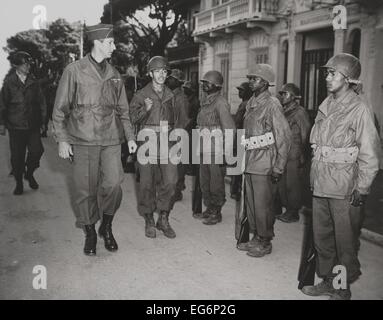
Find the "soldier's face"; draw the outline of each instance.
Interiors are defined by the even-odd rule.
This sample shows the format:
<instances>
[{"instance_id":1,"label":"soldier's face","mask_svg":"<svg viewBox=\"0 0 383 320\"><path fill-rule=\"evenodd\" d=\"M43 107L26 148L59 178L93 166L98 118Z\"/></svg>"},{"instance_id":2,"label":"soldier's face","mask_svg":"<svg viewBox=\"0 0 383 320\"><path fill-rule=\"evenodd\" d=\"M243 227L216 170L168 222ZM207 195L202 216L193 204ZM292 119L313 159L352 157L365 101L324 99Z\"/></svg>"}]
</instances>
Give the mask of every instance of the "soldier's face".
<instances>
[{"instance_id":1,"label":"soldier's face","mask_svg":"<svg viewBox=\"0 0 383 320\"><path fill-rule=\"evenodd\" d=\"M20 73L26 75L28 75L30 71L31 66L30 63L26 62L24 62L24 63L16 67L16 70Z\"/></svg>"},{"instance_id":2,"label":"soldier's face","mask_svg":"<svg viewBox=\"0 0 383 320\"><path fill-rule=\"evenodd\" d=\"M99 51L103 56L106 59L110 58L113 52L116 48L115 44L114 43L114 38L105 38L105 39L100 41L96 40L95 41L95 47L96 45Z\"/></svg>"},{"instance_id":3,"label":"soldier's face","mask_svg":"<svg viewBox=\"0 0 383 320\"><path fill-rule=\"evenodd\" d=\"M287 105L293 101L294 100L294 96L289 92L285 91L284 92L280 92L280 98L281 104L285 106L286 105Z\"/></svg>"},{"instance_id":4,"label":"soldier's face","mask_svg":"<svg viewBox=\"0 0 383 320\"><path fill-rule=\"evenodd\" d=\"M256 91L260 89L264 86L264 80L262 78L255 76L248 76L249 84L249 86L252 92Z\"/></svg>"},{"instance_id":5,"label":"soldier's face","mask_svg":"<svg viewBox=\"0 0 383 320\"><path fill-rule=\"evenodd\" d=\"M171 76L167 78L166 83L168 87L172 90L176 89L179 85L179 84L178 80L177 80Z\"/></svg>"},{"instance_id":6,"label":"soldier's face","mask_svg":"<svg viewBox=\"0 0 383 320\"><path fill-rule=\"evenodd\" d=\"M208 93L212 92L216 89L215 88L214 84L211 83L207 81L201 81L202 87L203 92Z\"/></svg>"},{"instance_id":7,"label":"soldier's face","mask_svg":"<svg viewBox=\"0 0 383 320\"><path fill-rule=\"evenodd\" d=\"M331 93L336 93L342 89L346 86L348 86L348 84L345 77L339 72L329 68L325 72L326 78L326 82L327 90Z\"/></svg>"},{"instance_id":8,"label":"soldier's face","mask_svg":"<svg viewBox=\"0 0 383 320\"><path fill-rule=\"evenodd\" d=\"M152 79L156 84L162 85L165 83L167 76L168 72L166 69L162 68L160 69L156 69L150 72Z\"/></svg>"}]
</instances>

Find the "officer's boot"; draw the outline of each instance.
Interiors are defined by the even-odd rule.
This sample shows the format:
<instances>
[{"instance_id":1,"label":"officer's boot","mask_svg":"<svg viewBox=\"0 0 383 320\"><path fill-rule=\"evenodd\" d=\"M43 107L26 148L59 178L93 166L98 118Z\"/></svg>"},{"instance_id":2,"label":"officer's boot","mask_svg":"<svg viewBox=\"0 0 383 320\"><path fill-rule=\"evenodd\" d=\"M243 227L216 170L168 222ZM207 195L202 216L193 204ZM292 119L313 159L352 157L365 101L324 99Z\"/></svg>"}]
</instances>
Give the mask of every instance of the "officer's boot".
<instances>
[{"instance_id":1,"label":"officer's boot","mask_svg":"<svg viewBox=\"0 0 383 320\"><path fill-rule=\"evenodd\" d=\"M16 176L15 174L16 186L16 187L13 192L14 195L22 195L24 190L23 187L23 182L22 175L18 174Z\"/></svg>"},{"instance_id":2,"label":"officer's boot","mask_svg":"<svg viewBox=\"0 0 383 320\"><path fill-rule=\"evenodd\" d=\"M330 296L330 297L334 294L335 290L333 287L331 278L327 278L315 285L308 286L304 286L301 291L305 294L311 296Z\"/></svg>"},{"instance_id":3,"label":"officer's boot","mask_svg":"<svg viewBox=\"0 0 383 320\"><path fill-rule=\"evenodd\" d=\"M95 228L95 224L90 224L92 225L85 225L84 227L85 237L86 235L84 249L84 254L87 255L91 256L96 255L96 254L97 234Z\"/></svg>"},{"instance_id":4,"label":"officer's boot","mask_svg":"<svg viewBox=\"0 0 383 320\"><path fill-rule=\"evenodd\" d=\"M33 175L34 170L31 170L29 168L25 174L25 178L29 183L30 188L36 190L40 187L39 186Z\"/></svg>"},{"instance_id":5,"label":"officer's boot","mask_svg":"<svg viewBox=\"0 0 383 320\"><path fill-rule=\"evenodd\" d=\"M350 285L348 284L346 289L335 289L333 293L329 299L330 300L350 300L351 298L351 294Z\"/></svg>"},{"instance_id":6,"label":"officer's boot","mask_svg":"<svg viewBox=\"0 0 383 320\"><path fill-rule=\"evenodd\" d=\"M174 238L176 237L176 233L175 232L172 228L169 223L169 212L165 211L161 211L158 218L156 226L157 229L162 231L166 237L170 238Z\"/></svg>"},{"instance_id":7,"label":"officer's boot","mask_svg":"<svg viewBox=\"0 0 383 320\"><path fill-rule=\"evenodd\" d=\"M206 225L214 225L222 221L221 207L215 207L213 210L212 214L207 218L203 220L203 223Z\"/></svg>"},{"instance_id":8,"label":"officer's boot","mask_svg":"<svg viewBox=\"0 0 383 320\"><path fill-rule=\"evenodd\" d=\"M270 239L262 238L260 238L260 240L255 246L248 250L247 255L251 256L252 257L262 257L266 255L266 254L270 254L272 250L272 246L271 241Z\"/></svg>"},{"instance_id":9,"label":"officer's boot","mask_svg":"<svg viewBox=\"0 0 383 320\"><path fill-rule=\"evenodd\" d=\"M259 244L261 240L260 237L255 234L254 234L253 238L249 241L248 242L240 243L237 245L237 249L243 251L248 251Z\"/></svg>"},{"instance_id":10,"label":"officer's boot","mask_svg":"<svg viewBox=\"0 0 383 320\"><path fill-rule=\"evenodd\" d=\"M145 221L145 236L151 238L155 238L156 236L155 222L153 217L153 213L149 213L144 215Z\"/></svg>"},{"instance_id":11,"label":"officer's boot","mask_svg":"<svg viewBox=\"0 0 383 320\"><path fill-rule=\"evenodd\" d=\"M112 232L112 221L114 217L115 216L111 215L103 214L103 219L98 231L100 237L103 238L105 247L107 250L113 252L118 250L118 246Z\"/></svg>"}]
</instances>

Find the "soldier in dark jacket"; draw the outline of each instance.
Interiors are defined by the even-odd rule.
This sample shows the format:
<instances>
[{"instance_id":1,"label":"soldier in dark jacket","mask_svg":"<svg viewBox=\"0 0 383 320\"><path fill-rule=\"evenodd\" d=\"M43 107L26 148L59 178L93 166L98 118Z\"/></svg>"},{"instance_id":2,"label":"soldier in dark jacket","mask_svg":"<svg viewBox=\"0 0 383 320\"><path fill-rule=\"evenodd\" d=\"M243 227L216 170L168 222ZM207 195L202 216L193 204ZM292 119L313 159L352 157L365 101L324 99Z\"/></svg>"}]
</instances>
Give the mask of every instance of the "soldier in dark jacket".
<instances>
[{"instance_id":1,"label":"soldier in dark jacket","mask_svg":"<svg viewBox=\"0 0 383 320\"><path fill-rule=\"evenodd\" d=\"M112 252L118 250L118 246L112 232L112 222L122 200L122 193L121 184L124 178L121 160L121 145L126 137L130 153L135 152L136 148L135 138L129 115L129 107L122 77L115 68L110 65L106 59L110 58L115 48L113 34L113 25L101 24L87 28L88 39L93 45L91 52L83 58L68 65L63 72L57 91L53 114L53 125L55 138L58 143L59 156L64 159L73 158L73 170L75 186L75 211L77 219L77 226L83 227L86 234L84 253L88 255L96 255L97 235L95 229L95 225L102 215L102 222L99 228L99 234L104 240L105 249Z\"/></svg>"},{"instance_id":2,"label":"soldier in dark jacket","mask_svg":"<svg viewBox=\"0 0 383 320\"><path fill-rule=\"evenodd\" d=\"M189 101L187 97L184 93L181 86L184 82L184 74L181 70L177 69L173 69L167 79L166 83L168 87L172 90L175 97L176 109L178 112L182 112L185 116L189 114ZM186 164L179 163L177 167L178 173L178 180L177 180L175 193L172 201L174 202L182 200L183 197L182 192L185 188L185 174ZM188 121L181 124L176 124L176 127L184 129L188 126L189 119L183 119Z\"/></svg>"},{"instance_id":3,"label":"soldier in dark jacket","mask_svg":"<svg viewBox=\"0 0 383 320\"><path fill-rule=\"evenodd\" d=\"M305 177L302 175L306 160L306 152L311 125L309 117L305 109L298 104L297 100L300 99L300 90L294 83L286 83L279 92L285 116L289 124L292 134L292 144L288 156L285 170L281 182L278 186L278 190L282 203L286 210L283 214L277 217L280 220L287 223L291 222L295 222L299 220L299 216L298 212L302 205L303 184Z\"/></svg>"},{"instance_id":4,"label":"soldier in dark jacket","mask_svg":"<svg viewBox=\"0 0 383 320\"><path fill-rule=\"evenodd\" d=\"M198 151L202 153L200 168L200 177L202 194L204 203L207 208L202 215L203 223L207 225L213 225L222 221L221 209L225 202L225 184L224 180L225 174L225 167L223 163L219 163L219 157L223 157L226 152L224 149L223 141L215 138L210 138L216 133L223 135L227 129L234 131L235 125L232 117L230 113L230 107L227 101L221 94L221 90L223 83L223 77L220 72L213 70L207 72L202 79L202 89L206 95L201 104L201 108L197 118L197 124L202 136L206 134L210 139L211 144L206 144L205 139L202 139L201 146ZM210 163L204 163L204 160L210 156Z\"/></svg>"},{"instance_id":5,"label":"soldier in dark jacket","mask_svg":"<svg viewBox=\"0 0 383 320\"><path fill-rule=\"evenodd\" d=\"M154 212L158 210L159 216L156 225L157 229L162 231L167 238L175 238L177 235L169 223L169 215L173 205L172 198L174 194L177 180L177 165L172 163L169 158L169 152L166 147L160 144L162 134L170 133L176 126L183 126L187 117L183 112L183 108L177 109L174 94L165 84L169 68L167 61L163 56L156 56L149 59L148 68L152 81L143 88L135 93L131 103L131 116L133 124L137 126L142 132L146 132L154 134L156 138L156 152L148 155L149 163L143 161L143 155L137 154L137 160L139 164L140 180L138 202L138 208L139 214L143 216L145 220L145 235L150 238L155 238L156 234L154 218ZM167 125L161 126L161 122L167 122ZM169 147L171 147L171 142L167 141Z\"/></svg>"},{"instance_id":6,"label":"soldier in dark jacket","mask_svg":"<svg viewBox=\"0 0 383 320\"><path fill-rule=\"evenodd\" d=\"M237 88L239 97L242 101L240 104L234 117L235 124L237 129L243 129L243 123L244 117L246 110L246 105L248 101L252 95L248 82L244 82L239 86ZM238 201L240 200L241 192L242 175L234 175L231 179L231 183L230 188L231 198L232 198Z\"/></svg>"},{"instance_id":7,"label":"soldier in dark jacket","mask_svg":"<svg viewBox=\"0 0 383 320\"><path fill-rule=\"evenodd\" d=\"M20 51L16 53L9 58L13 68L4 81L0 97L0 134L5 134L5 126L9 132L12 170L16 181L15 195L21 195L23 192L23 175L26 166L25 178L29 181L29 186L33 189L38 189L39 186L33 175L34 171L39 167L40 160L44 151L40 136L40 130L43 125L46 114L46 102L38 81L30 74L30 70L32 59L28 53ZM28 148L28 154L25 162L25 155Z\"/></svg>"}]
</instances>

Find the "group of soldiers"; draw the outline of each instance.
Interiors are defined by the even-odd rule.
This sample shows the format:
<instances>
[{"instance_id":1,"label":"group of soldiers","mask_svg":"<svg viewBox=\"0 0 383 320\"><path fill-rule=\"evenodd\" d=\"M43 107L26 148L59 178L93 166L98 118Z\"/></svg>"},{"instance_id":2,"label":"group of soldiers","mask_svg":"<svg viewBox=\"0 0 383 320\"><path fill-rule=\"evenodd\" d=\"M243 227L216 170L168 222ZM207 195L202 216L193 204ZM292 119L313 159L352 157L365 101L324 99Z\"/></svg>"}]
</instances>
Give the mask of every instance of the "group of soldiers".
<instances>
[{"instance_id":1,"label":"group of soldiers","mask_svg":"<svg viewBox=\"0 0 383 320\"><path fill-rule=\"evenodd\" d=\"M196 91L190 82L185 82L182 72L177 69L170 70L165 58L157 55L149 60L147 69L152 81L136 93L128 104L123 81L118 71L107 62L115 48L111 25L100 24L88 28L87 35L92 45L90 54L67 66L63 73L57 91L53 113L53 130L60 158L71 160L74 180L74 206L77 219L76 224L85 231L84 254L96 255L97 236L95 225L100 219L99 236L103 238L106 250L116 251L118 246L112 231L112 221L121 203L123 174L120 146L125 140L132 155L145 141L136 142L135 131L148 130L158 137L165 131L169 132L175 129L221 131L243 129L242 145L245 151L244 174L232 177L231 194L234 199L245 203L251 238L248 242L238 244L237 248L252 257L262 257L272 252L275 217L285 222L298 221L305 185L304 169L311 160L310 186L313 193L312 201L314 240L317 253L317 275L324 280L315 286L306 286L301 290L308 295L329 295L333 299L351 299L350 285L361 273L358 259L359 237L362 219L361 210L379 166L379 139L368 105L354 89L359 83L361 68L359 60L350 54L339 54L332 57L324 67L329 95L321 104L313 127L304 108L299 105L300 93L297 85L286 83L275 98L269 88L274 85L275 73L269 64L251 64L246 81L238 87L241 103L235 116L231 116L229 103L221 93L224 81L222 74L214 69L205 73L201 80L202 98L200 103ZM175 203L182 199L182 192L185 187L185 164L173 164L161 150L161 139L157 139L157 153L149 155L153 161L145 162L137 155L137 163L140 176L138 196L138 212L145 220L145 237L155 238L157 229L170 239L177 236L168 220ZM193 217L201 220L206 225L214 225L222 221L222 208L225 203L225 163L215 161L235 147L232 143L225 143L225 148L216 148L213 139L209 148L200 147L199 154L211 161L195 166L205 208L203 212L193 208ZM332 284L333 268L337 263L347 268L347 288L335 289ZM306 151L310 141L313 158ZM169 148L177 142L168 140ZM281 206L287 209L282 215ZM13 111L8 110L9 120ZM7 106L11 109L12 101Z\"/></svg>"}]
</instances>

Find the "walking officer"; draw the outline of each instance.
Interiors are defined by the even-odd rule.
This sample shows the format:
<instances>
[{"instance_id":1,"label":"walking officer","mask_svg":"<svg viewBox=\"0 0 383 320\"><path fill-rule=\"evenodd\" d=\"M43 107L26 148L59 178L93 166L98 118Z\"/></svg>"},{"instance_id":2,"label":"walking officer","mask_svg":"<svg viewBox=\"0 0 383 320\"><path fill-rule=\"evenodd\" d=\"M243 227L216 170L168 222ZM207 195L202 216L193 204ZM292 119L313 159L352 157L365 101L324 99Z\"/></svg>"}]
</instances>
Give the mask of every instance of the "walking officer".
<instances>
[{"instance_id":1,"label":"walking officer","mask_svg":"<svg viewBox=\"0 0 383 320\"><path fill-rule=\"evenodd\" d=\"M121 185L124 176L121 161L121 145L125 137L128 142L129 150L133 153L136 149L135 139L129 115L129 107L126 96L123 80L118 71L107 62L115 49L112 25L100 24L88 28L87 35L92 47L91 52L83 58L68 65L65 69L60 81L56 96L53 114L53 130L58 146L59 157L66 159L72 159L74 182L74 206L77 219L77 226L84 227L86 238L84 249L85 255L95 255L97 238L95 227L96 222L102 217L102 222L99 229L99 234L104 240L105 248L110 251L116 251L118 246L112 232L112 221L122 199L122 192Z\"/></svg>"},{"instance_id":2,"label":"walking officer","mask_svg":"<svg viewBox=\"0 0 383 320\"><path fill-rule=\"evenodd\" d=\"M365 102L353 89L359 84L359 77L362 69L359 60L351 54L341 53L331 57L325 66L327 88L330 94L320 105L310 137L314 155L312 161L310 180L313 193L313 221L314 243L317 253L316 274L324 280L316 285L303 287L301 292L313 296L327 295L334 300L347 300L351 298L350 286L361 274L358 256L359 242L362 220L361 209L365 202L372 183L379 169L379 161L380 141L369 106ZM345 267L347 278L347 284L341 289L335 289L333 285L334 274L333 269L337 264Z\"/></svg>"},{"instance_id":3,"label":"walking officer","mask_svg":"<svg viewBox=\"0 0 383 320\"><path fill-rule=\"evenodd\" d=\"M213 225L222 221L221 209L225 202L225 164L215 161L221 157L223 160L224 151L223 140L221 140L222 145L215 146L221 143L215 139L211 139L210 148L205 146L205 140L201 146L202 152L200 167L200 181L203 201L207 209L202 213L203 223L207 225ZM230 113L230 106L226 100L221 94L223 82L223 77L220 72L213 70L207 72L202 79L202 89L205 95L201 103L201 108L197 117L197 129L207 132L213 137L215 131L224 134L225 130L235 130L235 125L233 119ZM209 157L211 163L204 163L204 160Z\"/></svg>"},{"instance_id":4,"label":"walking officer","mask_svg":"<svg viewBox=\"0 0 383 320\"><path fill-rule=\"evenodd\" d=\"M5 134L5 126L8 130L11 156L12 171L16 181L16 187L13 193L15 195L22 195L24 190L23 183L23 173L28 181L31 188L36 190L39 186L33 175L35 170L39 167L44 150L40 135L40 129L44 127L44 122L46 115L46 102L39 83L30 72L32 62L32 58L27 52L19 51L9 56L12 68L5 78L0 95L0 134ZM26 150L28 150L27 158L25 160Z\"/></svg>"},{"instance_id":5,"label":"walking officer","mask_svg":"<svg viewBox=\"0 0 383 320\"><path fill-rule=\"evenodd\" d=\"M173 205L172 198L174 194L178 176L177 169L177 165L172 163L169 158L169 152L160 152L165 149L160 143L160 135L174 129L176 125L185 123L187 116L182 112L183 108L177 110L175 97L173 93L165 84L169 69L167 60L161 56L154 56L149 60L147 68L152 81L143 88L135 93L131 103L131 114L132 122L137 126L139 130L148 130L155 133L157 146L156 154L149 155L151 161L145 164L138 154L137 158L140 175L140 179L138 201L138 208L139 214L143 216L145 220L145 235L150 238L156 238L156 232L155 227L163 232L166 237L174 239L177 235L169 223L169 215ZM158 219L155 226L154 215L155 210L159 213ZM169 149L175 142L167 141ZM167 126L161 126L161 122L167 122Z\"/></svg>"},{"instance_id":6,"label":"walking officer","mask_svg":"<svg viewBox=\"0 0 383 320\"><path fill-rule=\"evenodd\" d=\"M298 101L301 97L299 88L294 83L286 83L279 92L284 113L290 127L292 134L292 141L290 150L288 155L286 167L280 183L278 185L278 192L283 205L286 207L286 212L276 218L286 223L295 222L299 220L299 211L302 205L303 184L304 178L302 175L302 171L305 165L306 157L305 152L311 127L309 116L303 107L299 105Z\"/></svg>"},{"instance_id":7,"label":"walking officer","mask_svg":"<svg viewBox=\"0 0 383 320\"><path fill-rule=\"evenodd\" d=\"M246 151L245 160L245 199L247 206L247 213L249 224L249 229L254 237L248 242L237 245L239 250L248 251L247 255L254 257L261 257L272 252L271 240L274 236L274 224L275 220L273 204L277 189L277 185L284 171L291 142L291 132L287 121L283 113L282 108L277 98L271 96L269 86L274 82L275 76L271 66L267 64L256 64L251 67L248 75L249 83L253 95L247 104L244 122L245 136L243 142Z\"/></svg>"}]
</instances>

